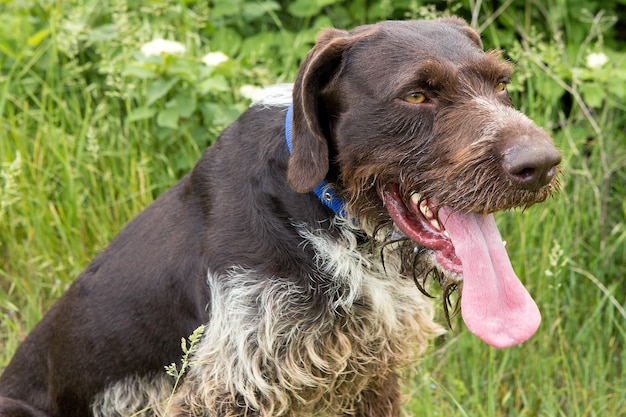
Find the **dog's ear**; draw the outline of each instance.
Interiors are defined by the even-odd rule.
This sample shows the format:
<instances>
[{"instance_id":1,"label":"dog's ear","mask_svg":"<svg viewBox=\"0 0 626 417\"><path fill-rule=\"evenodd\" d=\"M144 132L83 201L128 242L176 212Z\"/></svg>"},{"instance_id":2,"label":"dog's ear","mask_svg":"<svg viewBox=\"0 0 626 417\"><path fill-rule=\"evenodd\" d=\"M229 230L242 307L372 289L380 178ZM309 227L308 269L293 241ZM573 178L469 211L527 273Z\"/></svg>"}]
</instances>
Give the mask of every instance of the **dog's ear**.
<instances>
[{"instance_id":1,"label":"dog's ear","mask_svg":"<svg viewBox=\"0 0 626 417\"><path fill-rule=\"evenodd\" d=\"M294 87L293 100L292 153L288 164L287 181L291 188L298 192L308 192L314 189L325 177L329 169L329 146L324 127L322 126L320 114L320 95L322 91L340 70L343 56L352 44L363 36L336 29L326 29L318 35L317 43L309 53L300 67Z\"/></svg>"},{"instance_id":2,"label":"dog's ear","mask_svg":"<svg viewBox=\"0 0 626 417\"><path fill-rule=\"evenodd\" d=\"M483 46L480 36L473 28L468 25L466 21L458 17L446 17L439 19L441 22L455 25L477 46L482 50Z\"/></svg>"}]
</instances>

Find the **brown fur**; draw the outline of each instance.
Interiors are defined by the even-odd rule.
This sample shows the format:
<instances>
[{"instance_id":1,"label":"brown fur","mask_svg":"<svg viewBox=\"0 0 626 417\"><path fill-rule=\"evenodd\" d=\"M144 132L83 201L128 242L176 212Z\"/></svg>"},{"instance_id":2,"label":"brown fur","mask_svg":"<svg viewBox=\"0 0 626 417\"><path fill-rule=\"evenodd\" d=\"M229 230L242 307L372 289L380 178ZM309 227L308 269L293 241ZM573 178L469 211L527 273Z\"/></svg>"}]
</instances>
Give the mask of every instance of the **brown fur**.
<instances>
[{"instance_id":1,"label":"brown fur","mask_svg":"<svg viewBox=\"0 0 626 417\"><path fill-rule=\"evenodd\" d=\"M438 279L446 298L460 284L458 275L440 267L433 252L400 234L383 201L383 193L396 189L407 206L414 195L457 209L485 213L544 201L557 187L555 176L560 158L548 135L513 108L503 83L510 82L512 67L496 52L484 53L479 36L460 19L449 18L436 21L383 22L346 31L326 29L302 64L293 89L293 150L290 156L285 143L286 102L253 104L205 153L193 170L137 217L98 255L22 344L0 378L0 417L169 416L224 417L346 417L398 417L401 405L400 383L431 339L442 333L424 284L431 275ZM204 324L204 334L189 357L188 368L179 382L164 374L163 367L172 363L182 366L180 340ZM331 211L311 192L324 178L345 202L348 219ZM407 99L415 93L423 94L423 103Z\"/></svg>"}]
</instances>

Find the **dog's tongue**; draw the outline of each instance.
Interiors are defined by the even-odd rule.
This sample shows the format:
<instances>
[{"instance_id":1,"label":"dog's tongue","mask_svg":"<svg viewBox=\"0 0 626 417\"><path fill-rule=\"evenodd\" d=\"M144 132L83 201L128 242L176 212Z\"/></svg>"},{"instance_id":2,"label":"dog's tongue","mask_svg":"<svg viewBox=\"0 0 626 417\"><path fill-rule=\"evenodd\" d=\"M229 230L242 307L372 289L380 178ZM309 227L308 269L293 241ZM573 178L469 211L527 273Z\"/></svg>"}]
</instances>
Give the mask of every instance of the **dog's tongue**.
<instances>
[{"instance_id":1,"label":"dog's tongue","mask_svg":"<svg viewBox=\"0 0 626 417\"><path fill-rule=\"evenodd\" d=\"M514 272L495 222L493 215L481 215L470 213L454 212L447 207L442 207L439 212L439 219L443 222L453 244L456 254L462 263L463 275L463 282L461 304L462 316L469 330L490 345L500 348L512 346L527 340L536 332L541 320L539 309L534 301Z\"/></svg>"}]
</instances>

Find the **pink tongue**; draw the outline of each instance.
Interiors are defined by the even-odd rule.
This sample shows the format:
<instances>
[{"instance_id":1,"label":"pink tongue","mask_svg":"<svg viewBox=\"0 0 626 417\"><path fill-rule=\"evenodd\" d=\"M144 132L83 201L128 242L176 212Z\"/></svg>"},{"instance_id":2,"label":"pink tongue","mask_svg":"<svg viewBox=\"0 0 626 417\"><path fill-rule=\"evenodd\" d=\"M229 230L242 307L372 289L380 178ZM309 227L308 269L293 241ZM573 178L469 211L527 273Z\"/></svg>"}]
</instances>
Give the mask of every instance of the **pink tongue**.
<instances>
[{"instance_id":1,"label":"pink tongue","mask_svg":"<svg viewBox=\"0 0 626 417\"><path fill-rule=\"evenodd\" d=\"M449 207L442 207L439 211L439 217L448 233L463 267L463 282L461 304L462 316L469 330L487 343L495 347L504 348L524 342L536 332L541 320L539 309L513 270L493 216L454 212Z\"/></svg>"}]
</instances>

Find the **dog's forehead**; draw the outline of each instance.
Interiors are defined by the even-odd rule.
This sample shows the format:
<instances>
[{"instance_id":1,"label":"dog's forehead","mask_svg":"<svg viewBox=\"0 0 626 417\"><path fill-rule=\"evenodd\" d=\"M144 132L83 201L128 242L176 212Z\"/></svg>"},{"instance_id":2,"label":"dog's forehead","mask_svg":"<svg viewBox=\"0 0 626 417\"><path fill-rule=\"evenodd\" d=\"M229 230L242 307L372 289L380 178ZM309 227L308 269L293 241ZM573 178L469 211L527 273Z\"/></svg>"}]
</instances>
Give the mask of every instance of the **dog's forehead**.
<instances>
[{"instance_id":1,"label":"dog's forehead","mask_svg":"<svg viewBox=\"0 0 626 417\"><path fill-rule=\"evenodd\" d=\"M430 59L434 57L451 61L462 61L476 59L483 54L479 36L468 26L459 24L460 21L449 22L440 20L432 21L417 21L388 21L380 22L372 26L374 34L371 42L365 42L363 47L372 49L372 52L378 52L386 58L405 59L409 58L416 59Z\"/></svg>"},{"instance_id":2,"label":"dog's forehead","mask_svg":"<svg viewBox=\"0 0 626 417\"><path fill-rule=\"evenodd\" d=\"M378 95L392 94L394 90L424 77L433 85L453 82L461 74L484 77L491 80L505 78L510 71L510 66L502 61L497 53L485 53L477 33L459 19L449 21L385 21L360 29L365 34L350 51L346 64L346 70L355 75L354 82L363 87L367 86Z\"/></svg>"}]
</instances>

